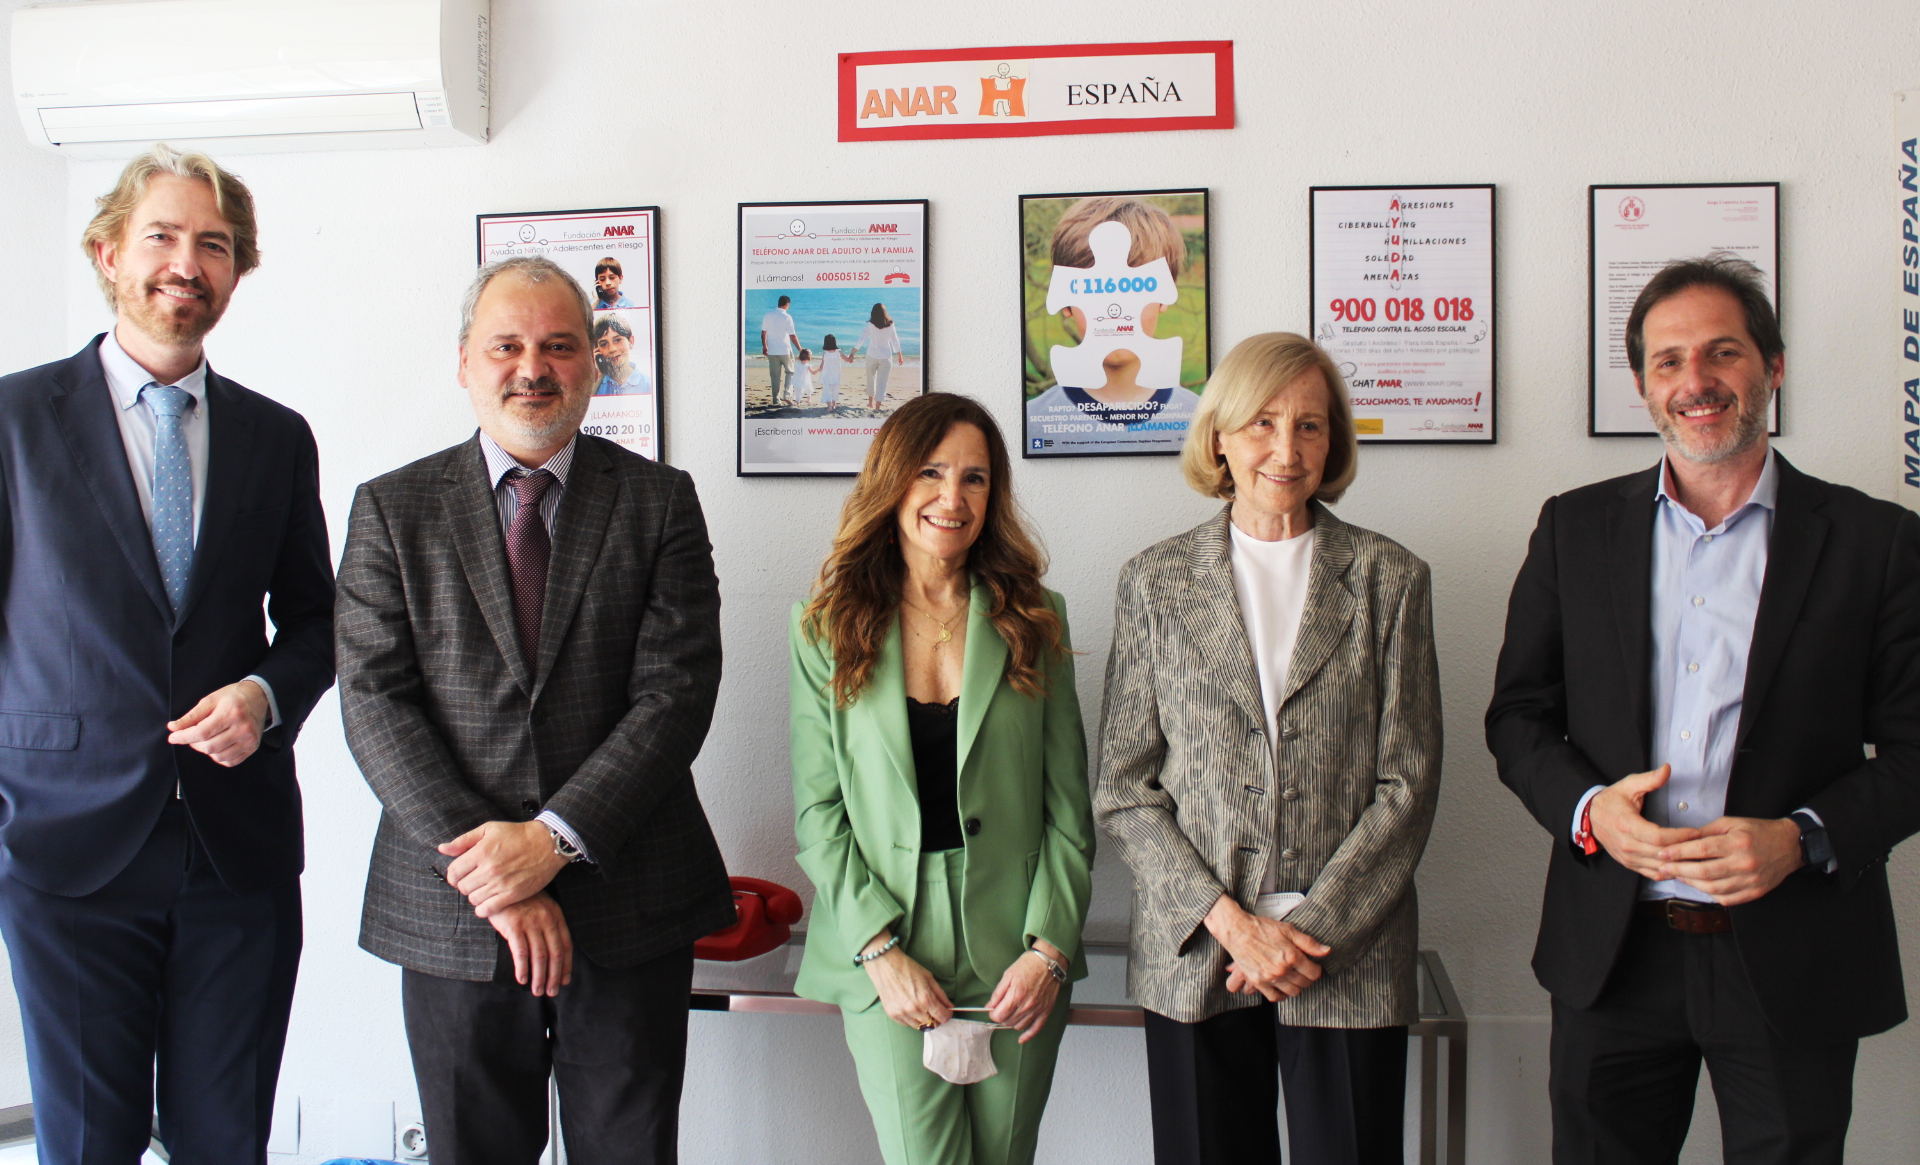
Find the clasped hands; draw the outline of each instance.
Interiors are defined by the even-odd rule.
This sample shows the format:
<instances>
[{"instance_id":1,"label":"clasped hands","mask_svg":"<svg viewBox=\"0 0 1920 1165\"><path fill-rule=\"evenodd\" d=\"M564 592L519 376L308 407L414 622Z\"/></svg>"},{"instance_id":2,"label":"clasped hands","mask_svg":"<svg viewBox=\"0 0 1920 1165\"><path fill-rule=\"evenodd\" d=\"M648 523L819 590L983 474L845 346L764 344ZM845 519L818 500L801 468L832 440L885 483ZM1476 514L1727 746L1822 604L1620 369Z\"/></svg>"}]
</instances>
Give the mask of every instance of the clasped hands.
<instances>
[{"instance_id":1,"label":"clasped hands","mask_svg":"<svg viewBox=\"0 0 1920 1165\"><path fill-rule=\"evenodd\" d=\"M446 868L445 881L467 897L477 916L490 922L508 944L514 963L516 982L529 986L534 995L557 996L559 988L571 982L572 943L562 910L545 888L568 860L555 851L551 832L539 821L516 822L492 820L438 847L439 852L454 859Z\"/></svg>"},{"instance_id":2,"label":"clasped hands","mask_svg":"<svg viewBox=\"0 0 1920 1165\"><path fill-rule=\"evenodd\" d=\"M893 1021L918 1030L943 1024L953 1017L953 1005L931 973L897 945L863 965L877 989L883 1010ZM1044 963L1032 954L1022 954L1006 969L989 999L987 1015L993 1022L1020 1030L1019 1043L1025 1043L1041 1032L1057 1000L1060 987ZM1034 946L1064 968L1069 962L1059 950L1043 940L1036 940ZM863 954L879 949L889 941L891 931L883 931L864 947Z\"/></svg>"},{"instance_id":3,"label":"clasped hands","mask_svg":"<svg viewBox=\"0 0 1920 1165\"><path fill-rule=\"evenodd\" d=\"M1589 801L1588 814L1593 837L1619 864L1652 881L1676 879L1705 893L1725 907L1760 899L1803 864L1798 824L1790 819L1760 819L1723 816L1699 828L1663 828L1644 818L1644 799L1670 779L1671 765L1663 765L1653 771L1630 774L1599 792Z\"/></svg>"},{"instance_id":4,"label":"clasped hands","mask_svg":"<svg viewBox=\"0 0 1920 1165\"><path fill-rule=\"evenodd\" d=\"M1260 917L1245 910L1231 896L1222 893L1206 917L1203 923L1230 956L1226 986L1231 993L1258 993L1271 1002L1299 995L1323 975L1319 961L1331 952L1329 947L1288 923Z\"/></svg>"}]
</instances>

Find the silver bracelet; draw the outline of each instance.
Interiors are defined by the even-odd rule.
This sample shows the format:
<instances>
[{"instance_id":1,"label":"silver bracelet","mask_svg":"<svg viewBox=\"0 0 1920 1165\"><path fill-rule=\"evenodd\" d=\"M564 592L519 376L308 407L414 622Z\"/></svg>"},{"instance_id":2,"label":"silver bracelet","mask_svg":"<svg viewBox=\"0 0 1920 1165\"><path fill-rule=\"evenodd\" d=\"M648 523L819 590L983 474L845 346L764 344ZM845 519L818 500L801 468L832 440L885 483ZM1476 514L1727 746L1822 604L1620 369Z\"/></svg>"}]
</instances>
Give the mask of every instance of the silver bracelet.
<instances>
[{"instance_id":1,"label":"silver bracelet","mask_svg":"<svg viewBox=\"0 0 1920 1165\"><path fill-rule=\"evenodd\" d=\"M1033 954L1041 960L1045 965L1049 974L1057 984L1065 985L1067 981L1067 972L1058 962L1035 947L1030 947L1027 953Z\"/></svg>"},{"instance_id":2,"label":"silver bracelet","mask_svg":"<svg viewBox=\"0 0 1920 1165\"><path fill-rule=\"evenodd\" d=\"M870 952L853 956L853 963L857 966L863 966L874 961L896 947L901 942L900 934L895 934L882 946Z\"/></svg>"}]
</instances>

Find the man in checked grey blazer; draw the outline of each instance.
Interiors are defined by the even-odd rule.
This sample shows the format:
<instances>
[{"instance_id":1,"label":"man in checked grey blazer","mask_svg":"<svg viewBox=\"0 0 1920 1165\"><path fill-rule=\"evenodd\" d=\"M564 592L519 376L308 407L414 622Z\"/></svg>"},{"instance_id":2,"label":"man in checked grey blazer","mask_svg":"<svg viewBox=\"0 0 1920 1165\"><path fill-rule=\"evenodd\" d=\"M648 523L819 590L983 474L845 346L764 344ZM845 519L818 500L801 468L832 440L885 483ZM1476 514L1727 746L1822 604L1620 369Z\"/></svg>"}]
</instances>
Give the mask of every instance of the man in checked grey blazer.
<instances>
[{"instance_id":1,"label":"man in checked grey blazer","mask_svg":"<svg viewBox=\"0 0 1920 1165\"><path fill-rule=\"evenodd\" d=\"M675 1160L694 940L735 920L727 877L689 771L710 724L721 667L717 587L702 513L690 477L578 431L596 378L586 294L548 259L512 259L482 270L463 304L459 370L481 424L476 437L361 486L338 581L336 620L343 718L354 755L383 806L365 899L361 946L403 967L403 1007L429 1141L436 1160L532 1164L547 1142L546 1078L557 1077L568 1157L579 1163Z\"/></svg>"}]
</instances>

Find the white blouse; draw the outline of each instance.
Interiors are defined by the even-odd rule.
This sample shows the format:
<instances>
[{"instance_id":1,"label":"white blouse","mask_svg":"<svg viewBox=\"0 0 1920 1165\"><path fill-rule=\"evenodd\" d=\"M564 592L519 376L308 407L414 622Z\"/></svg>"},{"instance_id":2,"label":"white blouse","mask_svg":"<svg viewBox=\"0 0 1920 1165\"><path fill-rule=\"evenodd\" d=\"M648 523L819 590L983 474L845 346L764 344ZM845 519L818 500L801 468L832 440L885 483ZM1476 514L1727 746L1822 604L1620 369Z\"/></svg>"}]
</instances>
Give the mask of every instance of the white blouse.
<instances>
[{"instance_id":1,"label":"white blouse","mask_svg":"<svg viewBox=\"0 0 1920 1165\"><path fill-rule=\"evenodd\" d=\"M1306 605L1311 560L1316 539L1314 530L1283 541L1266 542L1248 536L1230 521L1231 547L1230 558L1236 593L1256 668L1269 741L1278 741L1277 710L1288 680L1290 664ZM1275 889L1275 873L1271 863L1260 891L1268 895Z\"/></svg>"}]
</instances>

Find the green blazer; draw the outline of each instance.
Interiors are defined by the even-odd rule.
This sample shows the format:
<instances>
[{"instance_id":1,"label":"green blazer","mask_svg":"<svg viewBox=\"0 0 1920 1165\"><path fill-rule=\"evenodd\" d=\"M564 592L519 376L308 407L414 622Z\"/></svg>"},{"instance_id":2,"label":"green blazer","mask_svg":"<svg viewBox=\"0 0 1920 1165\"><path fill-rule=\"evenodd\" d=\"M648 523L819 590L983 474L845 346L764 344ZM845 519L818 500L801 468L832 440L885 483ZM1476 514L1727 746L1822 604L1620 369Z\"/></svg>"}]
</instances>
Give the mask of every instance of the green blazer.
<instances>
[{"instance_id":1,"label":"green blazer","mask_svg":"<svg viewBox=\"0 0 1920 1165\"><path fill-rule=\"evenodd\" d=\"M1005 679L1008 649L987 617L992 593L978 584L972 590L958 717L959 799L961 819L980 823L965 839L963 903L968 955L979 978L992 985L1035 939L1044 939L1071 958L1073 978L1087 973L1079 942L1090 899L1095 838L1086 768L1085 741L1070 653L1045 669L1045 698L1023 697ZM901 629L895 617L868 689L846 708L836 708L829 684L833 665L825 642L809 643L801 627L802 603L795 603L791 625L791 741L799 863L816 886L797 993L859 1011L878 998L868 974L851 960L882 928L905 926L913 914L921 852L918 795L906 713ZM1050 603L1065 625L1064 601L1049 591Z\"/></svg>"}]
</instances>

